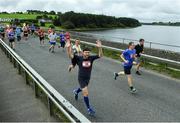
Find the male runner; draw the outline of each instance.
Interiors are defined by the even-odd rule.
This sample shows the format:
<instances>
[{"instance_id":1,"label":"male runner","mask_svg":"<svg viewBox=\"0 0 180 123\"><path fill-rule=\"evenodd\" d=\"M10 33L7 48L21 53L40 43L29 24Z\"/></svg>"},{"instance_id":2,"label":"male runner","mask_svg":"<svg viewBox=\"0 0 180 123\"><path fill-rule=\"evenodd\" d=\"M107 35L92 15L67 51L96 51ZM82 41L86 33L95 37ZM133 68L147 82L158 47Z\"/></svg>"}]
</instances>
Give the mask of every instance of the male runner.
<instances>
[{"instance_id":1,"label":"male runner","mask_svg":"<svg viewBox=\"0 0 180 123\"><path fill-rule=\"evenodd\" d=\"M28 26L27 28L26 24L24 24L23 29L23 33L25 40L28 40L28 33L29 35L28 30Z\"/></svg>"},{"instance_id":2,"label":"male runner","mask_svg":"<svg viewBox=\"0 0 180 123\"><path fill-rule=\"evenodd\" d=\"M45 38L44 31L41 29L39 29L38 32L39 39L40 41L40 45L44 45L44 36Z\"/></svg>"},{"instance_id":3,"label":"male runner","mask_svg":"<svg viewBox=\"0 0 180 123\"><path fill-rule=\"evenodd\" d=\"M21 36L22 30L20 27L17 27L15 31L16 37L18 42L19 41L21 40Z\"/></svg>"},{"instance_id":4,"label":"male runner","mask_svg":"<svg viewBox=\"0 0 180 123\"><path fill-rule=\"evenodd\" d=\"M34 33L36 28L35 27L33 23L30 27L31 33L31 35L35 36Z\"/></svg>"},{"instance_id":5,"label":"male runner","mask_svg":"<svg viewBox=\"0 0 180 123\"><path fill-rule=\"evenodd\" d=\"M122 71L118 73L114 73L114 79L116 80L119 75L127 75L128 80L128 84L132 93L135 93L136 91L135 87L134 89L132 82L133 83L131 72L131 71L133 64L136 64L133 62L136 56L136 52L134 48L135 48L135 46L133 42L130 42L128 47L129 48L125 50L121 55L122 56L120 56L123 61L124 71Z\"/></svg>"},{"instance_id":6,"label":"male runner","mask_svg":"<svg viewBox=\"0 0 180 123\"><path fill-rule=\"evenodd\" d=\"M77 55L79 56L82 55L82 50L80 45L80 40L78 39L75 40L75 45L72 46L72 50L73 50L74 55ZM75 63L75 59L73 58L71 62L73 64L69 65L68 70L70 72L74 67L77 64ZM74 64L74 65L73 65Z\"/></svg>"},{"instance_id":7,"label":"male runner","mask_svg":"<svg viewBox=\"0 0 180 123\"><path fill-rule=\"evenodd\" d=\"M15 34L12 27L11 27L9 32L8 33L9 44L12 49L15 50Z\"/></svg>"},{"instance_id":8,"label":"male runner","mask_svg":"<svg viewBox=\"0 0 180 123\"><path fill-rule=\"evenodd\" d=\"M54 30L51 31L53 32L49 34L48 37L50 41L49 42L51 46L49 47L49 51L50 53L52 49L52 53L54 53L54 50L56 43L57 36Z\"/></svg>"},{"instance_id":9,"label":"male runner","mask_svg":"<svg viewBox=\"0 0 180 123\"><path fill-rule=\"evenodd\" d=\"M139 71L140 67L142 64L141 54L144 53L144 39L140 39L139 42L140 43L135 46L137 56L136 59L137 64L136 67L136 73L137 75L141 75L141 73Z\"/></svg>"},{"instance_id":10,"label":"male runner","mask_svg":"<svg viewBox=\"0 0 180 123\"><path fill-rule=\"evenodd\" d=\"M72 50L72 48L70 42L67 46L67 49L69 57L72 59L74 58L76 63L79 67L78 78L80 86L81 87L77 89L73 91L73 92L75 96L75 100L79 99L78 98L78 94L82 91L84 97L84 101L87 108L88 114L90 115L94 115L95 113L95 112L92 108L89 103L88 92L88 86L90 79L91 75L92 67L94 60L95 60L103 56L102 47L101 42L99 41L97 41L97 46L99 50L99 54L97 55L90 55L90 50L87 48L84 49L82 55L83 56L73 55Z\"/></svg>"},{"instance_id":11,"label":"male runner","mask_svg":"<svg viewBox=\"0 0 180 123\"><path fill-rule=\"evenodd\" d=\"M5 37L5 28L1 26L0 29L0 37L3 41Z\"/></svg>"},{"instance_id":12,"label":"male runner","mask_svg":"<svg viewBox=\"0 0 180 123\"><path fill-rule=\"evenodd\" d=\"M59 48L62 47L63 49L64 52L65 44L66 44L65 41L65 36L63 32L61 32L59 36L60 38L60 44Z\"/></svg>"}]
</instances>

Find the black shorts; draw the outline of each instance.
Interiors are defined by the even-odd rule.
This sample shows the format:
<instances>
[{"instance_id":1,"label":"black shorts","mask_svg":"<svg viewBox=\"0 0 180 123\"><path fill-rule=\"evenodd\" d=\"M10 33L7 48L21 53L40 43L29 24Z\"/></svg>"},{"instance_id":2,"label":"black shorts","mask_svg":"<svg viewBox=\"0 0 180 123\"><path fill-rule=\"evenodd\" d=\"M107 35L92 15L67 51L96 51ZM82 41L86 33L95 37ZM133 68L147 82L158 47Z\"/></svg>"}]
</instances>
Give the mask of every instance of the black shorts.
<instances>
[{"instance_id":1,"label":"black shorts","mask_svg":"<svg viewBox=\"0 0 180 123\"><path fill-rule=\"evenodd\" d=\"M5 33L1 33L0 35L4 38L5 38Z\"/></svg>"},{"instance_id":2,"label":"black shorts","mask_svg":"<svg viewBox=\"0 0 180 123\"><path fill-rule=\"evenodd\" d=\"M39 37L40 42L41 41L44 40L44 37Z\"/></svg>"},{"instance_id":3,"label":"black shorts","mask_svg":"<svg viewBox=\"0 0 180 123\"><path fill-rule=\"evenodd\" d=\"M124 67L124 72L126 75L130 75L131 73L132 66L128 66L130 67Z\"/></svg>"},{"instance_id":4,"label":"black shorts","mask_svg":"<svg viewBox=\"0 0 180 123\"><path fill-rule=\"evenodd\" d=\"M88 78L78 77L79 84L81 89L82 89L88 86L90 79L91 78Z\"/></svg>"},{"instance_id":5,"label":"black shorts","mask_svg":"<svg viewBox=\"0 0 180 123\"><path fill-rule=\"evenodd\" d=\"M64 49L65 45L65 42L60 42L62 48L63 47Z\"/></svg>"},{"instance_id":6,"label":"black shorts","mask_svg":"<svg viewBox=\"0 0 180 123\"><path fill-rule=\"evenodd\" d=\"M32 35L35 31L36 30L31 30Z\"/></svg>"},{"instance_id":7,"label":"black shorts","mask_svg":"<svg viewBox=\"0 0 180 123\"><path fill-rule=\"evenodd\" d=\"M24 37L28 37L28 33L24 33Z\"/></svg>"},{"instance_id":8,"label":"black shorts","mask_svg":"<svg viewBox=\"0 0 180 123\"><path fill-rule=\"evenodd\" d=\"M9 41L10 43L15 42L15 39L9 39Z\"/></svg>"}]
</instances>

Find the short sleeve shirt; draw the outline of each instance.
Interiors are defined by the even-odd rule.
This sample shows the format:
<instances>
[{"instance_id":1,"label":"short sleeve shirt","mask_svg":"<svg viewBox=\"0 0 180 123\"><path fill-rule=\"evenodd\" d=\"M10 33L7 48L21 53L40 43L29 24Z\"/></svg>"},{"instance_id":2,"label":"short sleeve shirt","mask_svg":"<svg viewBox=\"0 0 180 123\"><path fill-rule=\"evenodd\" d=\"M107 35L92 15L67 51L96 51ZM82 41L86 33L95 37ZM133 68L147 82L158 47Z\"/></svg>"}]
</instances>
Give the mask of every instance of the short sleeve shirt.
<instances>
[{"instance_id":1,"label":"short sleeve shirt","mask_svg":"<svg viewBox=\"0 0 180 123\"><path fill-rule=\"evenodd\" d=\"M122 64L126 67L131 67L133 65L134 57L136 54L136 50L134 49L135 50L126 49L123 53L123 55L126 61L127 59L128 63L124 63Z\"/></svg>"},{"instance_id":2,"label":"short sleeve shirt","mask_svg":"<svg viewBox=\"0 0 180 123\"><path fill-rule=\"evenodd\" d=\"M99 59L97 58L101 58L97 55L91 56L88 57L90 58L84 59L83 56L78 56L76 55L74 56L78 66L79 66L79 68L78 77L83 78L90 79L91 75L92 67L94 60Z\"/></svg>"}]
</instances>

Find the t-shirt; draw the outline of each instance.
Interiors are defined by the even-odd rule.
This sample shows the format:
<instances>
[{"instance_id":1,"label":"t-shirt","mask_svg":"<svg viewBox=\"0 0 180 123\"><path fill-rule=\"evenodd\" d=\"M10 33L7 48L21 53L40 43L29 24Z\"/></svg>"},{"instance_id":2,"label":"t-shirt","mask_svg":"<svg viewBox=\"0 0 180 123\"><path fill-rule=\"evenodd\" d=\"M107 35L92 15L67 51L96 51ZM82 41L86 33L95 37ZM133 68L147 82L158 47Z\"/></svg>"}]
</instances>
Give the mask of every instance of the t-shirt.
<instances>
[{"instance_id":1,"label":"t-shirt","mask_svg":"<svg viewBox=\"0 0 180 123\"><path fill-rule=\"evenodd\" d=\"M15 30L17 36L20 36L22 31L22 29L20 28L16 28L16 32Z\"/></svg>"},{"instance_id":2,"label":"t-shirt","mask_svg":"<svg viewBox=\"0 0 180 123\"><path fill-rule=\"evenodd\" d=\"M73 45L72 47L74 54L78 53L82 51L80 45L76 46L77 45Z\"/></svg>"},{"instance_id":3,"label":"t-shirt","mask_svg":"<svg viewBox=\"0 0 180 123\"><path fill-rule=\"evenodd\" d=\"M142 56L139 54L142 53L144 49L144 45L137 44L135 47L137 56L138 57Z\"/></svg>"},{"instance_id":4,"label":"t-shirt","mask_svg":"<svg viewBox=\"0 0 180 123\"><path fill-rule=\"evenodd\" d=\"M60 36L60 42L65 42L65 35L63 34L58 35Z\"/></svg>"},{"instance_id":5,"label":"t-shirt","mask_svg":"<svg viewBox=\"0 0 180 123\"><path fill-rule=\"evenodd\" d=\"M97 55L89 56L89 58L85 59L84 60L83 56L80 56L74 55L74 58L76 62L79 67L79 68L78 76L79 78L90 79L91 75L92 67L94 60L99 59L97 58L101 58Z\"/></svg>"},{"instance_id":6,"label":"t-shirt","mask_svg":"<svg viewBox=\"0 0 180 123\"><path fill-rule=\"evenodd\" d=\"M50 33L48 36L48 37L51 43L52 42L56 42L57 35L55 34L57 33L52 34L54 33Z\"/></svg>"},{"instance_id":7,"label":"t-shirt","mask_svg":"<svg viewBox=\"0 0 180 123\"><path fill-rule=\"evenodd\" d=\"M2 27L0 27L0 33L4 33L5 29Z\"/></svg>"},{"instance_id":8,"label":"t-shirt","mask_svg":"<svg viewBox=\"0 0 180 123\"><path fill-rule=\"evenodd\" d=\"M31 25L30 29L33 30L35 30L35 26L33 25Z\"/></svg>"},{"instance_id":9,"label":"t-shirt","mask_svg":"<svg viewBox=\"0 0 180 123\"><path fill-rule=\"evenodd\" d=\"M14 38L15 35L13 31L9 31L11 32L8 32L8 39L14 39L15 37Z\"/></svg>"},{"instance_id":10,"label":"t-shirt","mask_svg":"<svg viewBox=\"0 0 180 123\"><path fill-rule=\"evenodd\" d=\"M128 63L123 62L125 63L123 63L124 67L131 67L133 65L134 57L136 54L136 50L134 49L135 50L126 49L123 53L123 55L126 61L127 59Z\"/></svg>"},{"instance_id":11,"label":"t-shirt","mask_svg":"<svg viewBox=\"0 0 180 123\"><path fill-rule=\"evenodd\" d=\"M68 32L64 35L66 36L66 40L70 40L70 33Z\"/></svg>"}]
</instances>

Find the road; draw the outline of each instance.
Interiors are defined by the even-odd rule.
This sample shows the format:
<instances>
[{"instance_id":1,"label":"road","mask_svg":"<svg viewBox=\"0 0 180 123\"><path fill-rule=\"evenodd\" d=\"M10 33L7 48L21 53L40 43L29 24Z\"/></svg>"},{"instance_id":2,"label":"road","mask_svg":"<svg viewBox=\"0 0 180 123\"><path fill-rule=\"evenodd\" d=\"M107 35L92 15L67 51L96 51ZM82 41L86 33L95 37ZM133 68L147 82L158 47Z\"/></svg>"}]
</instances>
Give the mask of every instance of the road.
<instances>
[{"instance_id":1,"label":"road","mask_svg":"<svg viewBox=\"0 0 180 123\"><path fill-rule=\"evenodd\" d=\"M79 100L75 102L72 92L74 88L78 87L77 76L77 68L71 73L67 72L67 68L70 62L65 52L61 52L63 50L56 47L54 54L48 52L48 45L47 40L45 46L40 46L39 43L38 38L32 38L27 41L22 41L16 44L16 52L29 64L41 75L60 93L68 100L81 112L91 121L107 121L117 121L126 122L124 121L132 122L143 122L154 121L159 122L168 121L180 121L180 81L165 76L160 74L150 71L143 69L143 76L138 76L134 74L135 73L134 69L133 71L134 84L138 91L138 93L134 95L130 93L127 84L127 79L125 76L119 77L117 81L113 80L113 72L123 70L121 64L114 60L107 58L103 58L94 62L94 65L92 73L92 78L89 87L90 98L90 102L96 110L96 117L91 117L87 115L86 109L83 101L83 97L81 95Z\"/></svg>"},{"instance_id":2,"label":"road","mask_svg":"<svg viewBox=\"0 0 180 123\"><path fill-rule=\"evenodd\" d=\"M53 117L50 116L48 109L39 99L35 98L34 93L34 92L31 87L26 85L25 80L20 74L19 76L17 69L14 68L12 62L11 64L9 60L1 49L0 50L0 97L1 95L0 102L0 122L49 122L57 122L58 120Z\"/></svg>"}]
</instances>

